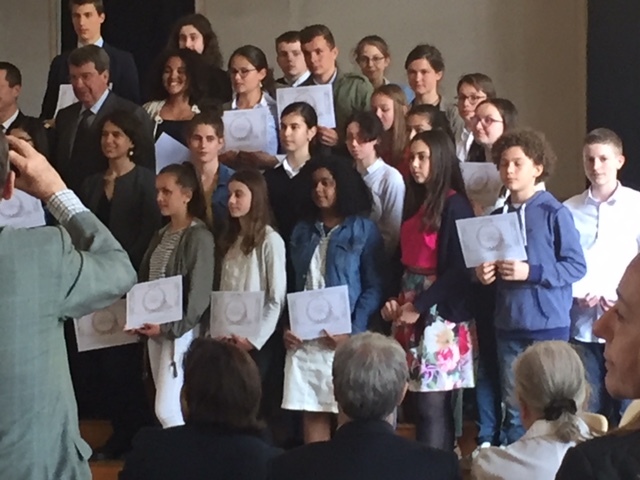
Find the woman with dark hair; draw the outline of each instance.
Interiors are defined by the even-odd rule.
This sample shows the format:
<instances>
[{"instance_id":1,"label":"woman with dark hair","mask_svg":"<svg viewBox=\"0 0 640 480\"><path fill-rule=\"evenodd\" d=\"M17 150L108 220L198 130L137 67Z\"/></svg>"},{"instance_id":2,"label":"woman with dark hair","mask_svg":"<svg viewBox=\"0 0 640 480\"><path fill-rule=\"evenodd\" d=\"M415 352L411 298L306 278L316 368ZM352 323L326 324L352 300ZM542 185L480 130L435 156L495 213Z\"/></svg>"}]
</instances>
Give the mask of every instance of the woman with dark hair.
<instances>
[{"instance_id":1,"label":"woman with dark hair","mask_svg":"<svg viewBox=\"0 0 640 480\"><path fill-rule=\"evenodd\" d=\"M367 218L371 210L371 198L367 187L361 177L343 157L328 157L310 161L303 170L308 182L308 195L303 207L304 219L296 225L291 236L289 252L293 271L293 291L311 290L344 285L348 287L353 335L367 330L369 319L381 306L385 284L385 256L382 238L375 224ZM283 335L287 351L285 374L283 408L303 412L304 438L306 443L330 439L332 414L339 412L333 394L331 368L335 347L346 339L347 335L328 335L314 340L302 341L287 329Z\"/></svg>"},{"instance_id":2,"label":"woman with dark hair","mask_svg":"<svg viewBox=\"0 0 640 480\"><path fill-rule=\"evenodd\" d=\"M275 82L272 71L269 67L264 52L256 46L246 45L235 50L229 59L229 73L234 91L233 100L223 106L225 110L262 109L267 109L268 136L265 151L257 152L242 151L238 152L229 151L224 154L224 162L233 168L241 166L250 166L258 168L273 168L278 162L275 156L278 151L277 107L274 99L275 91Z\"/></svg>"},{"instance_id":3,"label":"woman with dark hair","mask_svg":"<svg viewBox=\"0 0 640 480\"><path fill-rule=\"evenodd\" d=\"M217 36L213 30L210 22L203 14L195 13L180 18L174 26L169 38L167 49L189 49L201 55L207 66L208 73L206 83L206 97L220 104L230 101L232 97L232 91L229 77L223 69L223 59L220 49Z\"/></svg>"},{"instance_id":4,"label":"woman with dark hair","mask_svg":"<svg viewBox=\"0 0 640 480\"><path fill-rule=\"evenodd\" d=\"M452 393L456 389L474 387L473 366L469 326L472 316L468 305L471 283L462 254L455 220L473 217L473 211L467 197L453 143L445 132L434 130L417 134L411 142L411 177L408 181L400 239L402 262L405 268L400 296L388 300L381 312L384 319L392 323L395 337L407 351L410 373L407 413L415 422L417 439L430 446L453 451L455 438Z\"/></svg>"},{"instance_id":5,"label":"woman with dark hair","mask_svg":"<svg viewBox=\"0 0 640 480\"><path fill-rule=\"evenodd\" d=\"M145 251L153 235L161 225L161 217L156 201L155 176L152 171L140 165L147 163L144 145L144 127L136 116L127 111L120 110L110 113L103 119L101 141L102 152L109 162L107 170L88 177L83 183L79 196L83 202L108 228L128 254L134 268L138 270ZM132 344L82 353L82 362L93 365L92 374L101 380L95 383L101 388L99 397L103 398L114 432L105 444L94 452L93 458L101 460L118 458L130 449L132 438L139 429L150 422L152 417L148 407L142 381L142 344Z\"/></svg>"},{"instance_id":6,"label":"woman with dark hair","mask_svg":"<svg viewBox=\"0 0 640 480\"><path fill-rule=\"evenodd\" d=\"M200 182L194 167L190 162L166 166L161 170L156 179L157 201L161 213L170 219L169 224L158 231L151 241L140 266L139 275L140 283L178 275L182 275L183 299L183 319L162 325L147 324L135 331L149 338L147 344L152 375L156 388L155 409L156 415L164 428L184 424L180 407L179 394L183 379L182 356L199 332L204 313L209 306L214 277L214 239L206 224L206 203Z\"/></svg>"},{"instance_id":7,"label":"woman with dark hair","mask_svg":"<svg viewBox=\"0 0 640 480\"><path fill-rule=\"evenodd\" d=\"M157 480L182 478L193 480L261 480L267 477L267 463L281 451L266 444L260 437L262 426L257 419L259 410L261 394L261 383L258 370L248 353L230 343L197 337L191 344L184 357L184 383L180 392L181 407L185 422L184 426L162 430L148 428L141 431L134 441L134 449L127 458L119 480Z\"/></svg>"},{"instance_id":8,"label":"woman with dark hair","mask_svg":"<svg viewBox=\"0 0 640 480\"><path fill-rule=\"evenodd\" d=\"M163 132L181 143L186 145L184 126L196 114L201 112L198 104L204 97L203 63L199 55L188 49L169 50L162 53L158 62L158 69L152 80L151 96L152 100L144 104L143 107L155 123L154 132L154 138L157 139Z\"/></svg>"},{"instance_id":9,"label":"woman with dark hair","mask_svg":"<svg viewBox=\"0 0 640 480\"><path fill-rule=\"evenodd\" d=\"M516 128L518 113L514 104L509 99L495 98L489 98L478 104L473 115L469 120L472 127L472 132L474 139L474 144L470 147L467 160L473 162L482 162L491 161L491 149L493 145L503 134Z\"/></svg>"},{"instance_id":10,"label":"woman with dark hair","mask_svg":"<svg viewBox=\"0 0 640 480\"><path fill-rule=\"evenodd\" d=\"M286 291L286 256L284 240L272 227L272 218L265 179L258 170L240 170L233 174L228 184L229 194L229 218L226 231L222 236L219 243L222 258L220 291L251 292L264 292L264 302L259 330L252 339L232 335L228 339L251 354L259 368L263 381L270 366L274 343L269 341L274 333L284 307Z\"/></svg>"}]
</instances>

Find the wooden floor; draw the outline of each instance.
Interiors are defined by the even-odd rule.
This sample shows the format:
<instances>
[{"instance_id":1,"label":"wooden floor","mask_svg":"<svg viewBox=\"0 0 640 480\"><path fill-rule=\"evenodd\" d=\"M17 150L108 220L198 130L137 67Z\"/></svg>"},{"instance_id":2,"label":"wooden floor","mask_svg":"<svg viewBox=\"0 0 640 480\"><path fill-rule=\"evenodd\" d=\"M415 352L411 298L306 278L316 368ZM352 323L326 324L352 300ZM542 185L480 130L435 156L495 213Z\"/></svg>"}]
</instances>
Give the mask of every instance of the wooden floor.
<instances>
[{"instance_id":1,"label":"wooden floor","mask_svg":"<svg viewBox=\"0 0 640 480\"><path fill-rule=\"evenodd\" d=\"M83 437L92 448L96 448L104 444L111 434L111 428L109 422L105 421L92 420L80 422L80 430ZM116 461L103 462L90 462L92 474L94 480L117 480L118 474L122 468L122 462ZM465 423L463 436L459 440L458 445L462 456L470 454L474 450L475 446L476 427L472 422ZM412 425L404 424L400 424L397 430L398 434L410 438L414 438L414 429ZM464 472L466 479L469 472Z\"/></svg>"}]
</instances>

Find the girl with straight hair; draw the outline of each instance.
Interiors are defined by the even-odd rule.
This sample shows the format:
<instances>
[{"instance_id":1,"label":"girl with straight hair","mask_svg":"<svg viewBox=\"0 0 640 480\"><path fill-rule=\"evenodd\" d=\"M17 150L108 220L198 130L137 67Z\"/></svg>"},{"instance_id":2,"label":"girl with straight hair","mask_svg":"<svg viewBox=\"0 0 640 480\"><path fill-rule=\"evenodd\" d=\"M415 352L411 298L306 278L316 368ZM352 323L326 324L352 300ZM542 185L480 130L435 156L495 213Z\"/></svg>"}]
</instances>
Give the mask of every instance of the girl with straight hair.
<instances>
[{"instance_id":1,"label":"girl with straight hair","mask_svg":"<svg viewBox=\"0 0 640 480\"><path fill-rule=\"evenodd\" d=\"M408 108L406 96L400 87L392 84L387 84L379 87L375 89L371 99L372 111L376 114L382 123L384 130L379 147L382 159L388 164L395 167L401 162L405 154L407 143L405 118Z\"/></svg>"}]
</instances>

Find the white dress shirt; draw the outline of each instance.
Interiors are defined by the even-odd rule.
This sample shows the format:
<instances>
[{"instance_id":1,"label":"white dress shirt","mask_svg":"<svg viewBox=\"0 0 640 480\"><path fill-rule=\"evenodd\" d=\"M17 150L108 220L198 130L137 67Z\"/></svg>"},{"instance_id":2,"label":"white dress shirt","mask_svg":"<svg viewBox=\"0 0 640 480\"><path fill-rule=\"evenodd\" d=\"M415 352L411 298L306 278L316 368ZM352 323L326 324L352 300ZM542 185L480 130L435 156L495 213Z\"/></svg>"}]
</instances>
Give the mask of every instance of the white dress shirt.
<instances>
[{"instance_id":1,"label":"white dress shirt","mask_svg":"<svg viewBox=\"0 0 640 480\"><path fill-rule=\"evenodd\" d=\"M580 234L580 239L587 265L587 274L583 279L573 285L573 298L583 298L588 294L606 298L614 302L617 298L616 289L627 266L640 250L640 215L638 211L640 204L640 192L619 184L613 194L607 201L601 202L593 197L590 189L567 200L565 204L572 213L576 227ZM605 342L592 334L593 323L603 314L602 307L582 308L575 302L571 310L572 324L572 337L583 342Z\"/></svg>"},{"instance_id":2,"label":"white dress shirt","mask_svg":"<svg viewBox=\"0 0 640 480\"><path fill-rule=\"evenodd\" d=\"M104 44L104 41L102 37L99 37L97 41L92 44L102 48L103 48ZM79 40L77 43L77 47L79 48L88 45L88 44L81 43Z\"/></svg>"},{"instance_id":3,"label":"white dress shirt","mask_svg":"<svg viewBox=\"0 0 640 480\"><path fill-rule=\"evenodd\" d=\"M289 87L297 87L301 85L303 83L310 77L311 73L308 69L294 81L291 84L286 77L283 77L285 81Z\"/></svg>"},{"instance_id":4,"label":"white dress shirt","mask_svg":"<svg viewBox=\"0 0 640 480\"><path fill-rule=\"evenodd\" d=\"M456 137L456 155L459 161L464 162L467 160L470 148L473 143L474 139L473 133L469 131L465 126Z\"/></svg>"},{"instance_id":5,"label":"white dress shirt","mask_svg":"<svg viewBox=\"0 0 640 480\"><path fill-rule=\"evenodd\" d=\"M16 110L13 115L9 117L6 121L1 124L0 125L0 131L1 131L7 134L10 127L15 121L19 114L19 109L16 109Z\"/></svg>"},{"instance_id":6,"label":"white dress shirt","mask_svg":"<svg viewBox=\"0 0 640 480\"><path fill-rule=\"evenodd\" d=\"M504 448L492 447L481 449L478 455L473 462L471 473L474 480L550 480L555 478L557 472L568 449L574 446L575 442L565 443L560 442L554 434L554 423L539 419L529 429L521 439ZM588 439L591 435L588 428L583 421L579 420L580 433Z\"/></svg>"}]
</instances>

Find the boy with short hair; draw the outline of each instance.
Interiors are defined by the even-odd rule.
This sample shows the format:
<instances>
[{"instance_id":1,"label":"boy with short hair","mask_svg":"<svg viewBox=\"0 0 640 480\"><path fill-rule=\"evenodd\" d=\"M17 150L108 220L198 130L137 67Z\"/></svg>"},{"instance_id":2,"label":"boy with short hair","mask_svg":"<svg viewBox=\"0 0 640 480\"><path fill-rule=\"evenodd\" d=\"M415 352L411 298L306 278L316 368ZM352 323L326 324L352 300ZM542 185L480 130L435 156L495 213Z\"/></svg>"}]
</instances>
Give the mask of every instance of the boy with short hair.
<instances>
[{"instance_id":1,"label":"boy with short hair","mask_svg":"<svg viewBox=\"0 0 640 480\"><path fill-rule=\"evenodd\" d=\"M621 140L611 129L599 128L590 132L585 139L583 151L584 172L592 185L584 192L569 199L565 203L573 215L589 270L583 280L574 284L571 314L572 326L571 339L577 346L578 352L583 360L591 390L588 410L607 416L611 425L616 425L629 402L612 399L605 387L604 341L593 334L593 323L616 303L617 297L616 289L627 265L640 252L640 216L637 211L640 204L640 192L621 185L616 176L625 162Z\"/></svg>"},{"instance_id":2,"label":"boy with short hair","mask_svg":"<svg viewBox=\"0 0 640 480\"><path fill-rule=\"evenodd\" d=\"M519 439L525 433L520 420L517 401L514 397L514 378L511 366L518 355L535 342L545 340L568 340L570 331L570 311L572 303L572 285L586 274L586 265L578 234L569 210L548 192L536 190L536 184L549 175L555 157L543 134L530 130L515 130L504 135L493 145L492 154L504 185L511 192L504 207L493 212L493 215L516 211L527 254L528 261L506 260L484 263L476 268L476 275L484 285L495 283L496 297L494 317L502 388L502 399L506 407L504 434L509 445Z\"/></svg>"},{"instance_id":3,"label":"boy with short hair","mask_svg":"<svg viewBox=\"0 0 640 480\"><path fill-rule=\"evenodd\" d=\"M283 77L276 79L277 86L290 87L295 87L299 86L309 78L311 74L308 69L302 52L300 40L300 33L297 31L287 31L276 38L275 45L276 43L277 62L283 73Z\"/></svg>"}]
</instances>

